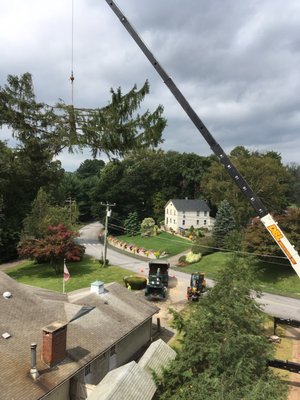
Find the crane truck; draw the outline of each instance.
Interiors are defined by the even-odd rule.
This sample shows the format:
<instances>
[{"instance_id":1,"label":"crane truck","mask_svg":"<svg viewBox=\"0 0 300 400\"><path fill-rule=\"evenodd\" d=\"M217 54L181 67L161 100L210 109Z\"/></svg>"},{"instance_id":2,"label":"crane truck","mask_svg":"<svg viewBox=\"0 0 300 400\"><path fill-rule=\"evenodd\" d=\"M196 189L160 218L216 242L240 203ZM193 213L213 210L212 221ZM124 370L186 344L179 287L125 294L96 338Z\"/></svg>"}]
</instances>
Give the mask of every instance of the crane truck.
<instances>
[{"instance_id":1,"label":"crane truck","mask_svg":"<svg viewBox=\"0 0 300 400\"><path fill-rule=\"evenodd\" d=\"M233 164L220 145L214 138L203 122L190 105L189 103L171 78L153 55L126 17L113 0L105 0L119 19L125 28L161 77L164 82L200 133L209 145L211 149L221 162L231 178L241 191L247 200L251 205L266 228L290 262L296 273L300 278L300 258L298 253L289 241L265 206Z\"/></svg>"}]
</instances>

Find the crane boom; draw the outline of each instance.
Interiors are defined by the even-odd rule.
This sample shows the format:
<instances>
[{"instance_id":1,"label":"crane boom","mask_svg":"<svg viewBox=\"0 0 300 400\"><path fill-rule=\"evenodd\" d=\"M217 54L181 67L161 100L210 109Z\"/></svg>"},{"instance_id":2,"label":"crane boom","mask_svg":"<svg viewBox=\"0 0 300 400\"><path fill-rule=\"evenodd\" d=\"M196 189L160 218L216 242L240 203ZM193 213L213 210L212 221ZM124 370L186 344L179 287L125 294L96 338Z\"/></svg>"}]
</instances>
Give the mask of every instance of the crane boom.
<instances>
[{"instance_id":1,"label":"crane boom","mask_svg":"<svg viewBox=\"0 0 300 400\"><path fill-rule=\"evenodd\" d=\"M223 165L231 178L241 191L251 205L257 213L266 228L289 260L296 273L300 278L300 257L294 247L289 241L279 227L277 223L269 213L259 198L233 164L220 145L216 141L203 122L193 109L187 100L176 85L170 76L166 72L140 37L126 17L113 0L105 0L119 19L125 28L156 70L164 82L196 127L200 133L208 143L211 149Z\"/></svg>"}]
</instances>

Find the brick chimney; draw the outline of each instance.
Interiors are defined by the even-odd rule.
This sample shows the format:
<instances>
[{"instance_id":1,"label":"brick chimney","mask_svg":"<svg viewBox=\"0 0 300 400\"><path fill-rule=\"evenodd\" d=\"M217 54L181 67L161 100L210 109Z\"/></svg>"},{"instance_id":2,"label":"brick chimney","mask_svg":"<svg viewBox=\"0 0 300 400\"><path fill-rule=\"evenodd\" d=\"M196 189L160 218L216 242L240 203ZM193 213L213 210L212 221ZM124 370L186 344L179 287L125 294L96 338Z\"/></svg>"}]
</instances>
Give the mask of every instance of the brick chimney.
<instances>
[{"instance_id":1,"label":"brick chimney","mask_svg":"<svg viewBox=\"0 0 300 400\"><path fill-rule=\"evenodd\" d=\"M57 321L42 329L43 333L42 334L43 338L42 357L43 361L51 367L60 362L66 357L66 350L67 328L67 322Z\"/></svg>"}]
</instances>

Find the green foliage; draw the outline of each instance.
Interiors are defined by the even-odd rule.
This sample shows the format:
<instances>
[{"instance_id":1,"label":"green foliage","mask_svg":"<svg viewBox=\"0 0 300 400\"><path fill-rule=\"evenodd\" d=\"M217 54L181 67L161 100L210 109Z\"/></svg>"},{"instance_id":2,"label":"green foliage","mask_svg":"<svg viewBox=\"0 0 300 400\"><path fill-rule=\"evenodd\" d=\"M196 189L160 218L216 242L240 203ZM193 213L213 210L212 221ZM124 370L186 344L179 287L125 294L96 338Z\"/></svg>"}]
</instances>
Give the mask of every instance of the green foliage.
<instances>
[{"instance_id":1,"label":"green foliage","mask_svg":"<svg viewBox=\"0 0 300 400\"><path fill-rule=\"evenodd\" d=\"M256 152L251 152L240 146L231 151L230 159L239 171L244 177L255 193L259 196L266 207L270 210L280 212L284 210L288 204L290 194L293 186L293 178L291 172L282 163L280 155L273 152L260 153ZM247 225L250 217L255 215L254 211L239 189L231 179L217 158L216 157L202 179L201 185L203 192L205 198L209 200L212 205L218 205L225 197L235 210L237 222L243 226Z\"/></svg>"},{"instance_id":2,"label":"green foliage","mask_svg":"<svg viewBox=\"0 0 300 400\"><path fill-rule=\"evenodd\" d=\"M124 226L125 232L128 236L135 236L139 234L140 234L140 223L137 211L130 213L127 217L124 222Z\"/></svg>"},{"instance_id":3,"label":"green foliage","mask_svg":"<svg viewBox=\"0 0 300 400\"><path fill-rule=\"evenodd\" d=\"M83 220L88 220L95 216L99 217L97 203L94 199L104 162L97 160L89 160L79 167L76 175L65 174L64 180L60 161L55 161L55 156L59 155L65 148L72 152L74 148L89 147L94 155L103 152L110 158L114 156L120 157L135 149L156 148L162 141L161 136L167 121L163 118L163 107L159 105L153 113L149 111L136 113L149 91L148 81L138 90L135 85L127 94L122 94L121 89L111 91L111 102L103 107L89 110L76 109L63 103L52 106L36 101L31 74L26 73L19 76L8 75L7 84L0 88L0 126L9 126L17 143L15 149L9 149L5 143L0 140L0 197L3 202L4 228L0 233L0 261L16 255L16 246L21 232L23 219L29 214L32 201L36 198L38 190L42 187L59 205L68 197L75 199ZM72 210L72 218L76 211Z\"/></svg>"},{"instance_id":4,"label":"green foliage","mask_svg":"<svg viewBox=\"0 0 300 400\"><path fill-rule=\"evenodd\" d=\"M236 228L236 224L234 214L234 210L230 205L227 200L224 200L220 203L213 228L212 235L215 242L216 247L220 248L224 247L224 242L227 235L232 232Z\"/></svg>"},{"instance_id":5,"label":"green foliage","mask_svg":"<svg viewBox=\"0 0 300 400\"><path fill-rule=\"evenodd\" d=\"M179 264L186 263L186 255L183 255L179 257L178 262Z\"/></svg>"},{"instance_id":6,"label":"green foliage","mask_svg":"<svg viewBox=\"0 0 300 400\"><path fill-rule=\"evenodd\" d=\"M289 194L290 204L294 204L299 207L300 207L300 165L296 164L297 163L293 163L287 167L292 176L292 181L290 185L289 186Z\"/></svg>"},{"instance_id":7,"label":"green foliage","mask_svg":"<svg viewBox=\"0 0 300 400\"><path fill-rule=\"evenodd\" d=\"M133 290L141 290L145 288L147 284L147 278L139 276L129 275L131 276L128 276L124 277L124 281L126 288L129 284L131 288Z\"/></svg>"},{"instance_id":8,"label":"green foliage","mask_svg":"<svg viewBox=\"0 0 300 400\"><path fill-rule=\"evenodd\" d=\"M175 360L171 362L161 378L157 378L158 386L158 396L160 400L187 400L193 398L210 400L225 399L231 399L282 400L286 398L286 389L279 379L271 371L266 369L266 361L273 356L273 348L264 335L263 321L265 317L250 293L250 284L254 281L246 260L233 258L220 275L218 282L199 303L193 307L188 317L184 318L173 311L175 325L183 334L182 346Z\"/></svg>"},{"instance_id":9,"label":"green foliage","mask_svg":"<svg viewBox=\"0 0 300 400\"><path fill-rule=\"evenodd\" d=\"M183 198L187 196L190 198L197 198L202 175L210 162L210 158L198 156L198 155L159 150L155 151L154 150L140 149L127 154L123 160L116 160L107 163L101 171L98 183L95 186L95 190L91 196L93 215L98 217L97 203L109 201L117 204L114 208L114 216L122 221L133 210L137 212L141 219L151 215L157 222L164 218L164 206L170 198Z\"/></svg>"},{"instance_id":10,"label":"green foliage","mask_svg":"<svg viewBox=\"0 0 300 400\"><path fill-rule=\"evenodd\" d=\"M196 238L193 243L193 246L197 246L197 250L196 251L202 254L202 256L209 254L210 254L216 251L214 239L210 236L206 236L204 237Z\"/></svg>"},{"instance_id":11,"label":"green foliage","mask_svg":"<svg viewBox=\"0 0 300 400\"><path fill-rule=\"evenodd\" d=\"M275 256L284 256L281 250L259 219L255 217L245 231L244 243L243 241L245 251L252 253ZM275 215L274 217L285 234L292 244L295 244L299 242L300 234L300 208L294 207L289 207L283 215Z\"/></svg>"},{"instance_id":12,"label":"green foliage","mask_svg":"<svg viewBox=\"0 0 300 400\"><path fill-rule=\"evenodd\" d=\"M155 222L153 218L149 217L145 218L144 218L141 224L140 230L142 235L150 236L154 236L155 234Z\"/></svg>"},{"instance_id":13,"label":"green foliage","mask_svg":"<svg viewBox=\"0 0 300 400\"><path fill-rule=\"evenodd\" d=\"M43 238L47 233L49 226L53 226L63 224L68 227L70 227L78 221L78 210L75 202L71 202L67 207L52 206L49 195L42 189L40 189L35 200L33 202L31 211L25 218L23 222L22 240L29 238Z\"/></svg>"},{"instance_id":14,"label":"green foliage","mask_svg":"<svg viewBox=\"0 0 300 400\"><path fill-rule=\"evenodd\" d=\"M199 261L200 261L201 257L201 254L200 253L196 253L196 254L191 251L190 252L186 254L185 260L190 264L195 263Z\"/></svg>"},{"instance_id":15,"label":"green foliage","mask_svg":"<svg viewBox=\"0 0 300 400\"><path fill-rule=\"evenodd\" d=\"M226 236L223 244L225 249L227 249L233 251L242 251L243 249L243 232L240 231L236 229L230 231Z\"/></svg>"},{"instance_id":16,"label":"green foliage","mask_svg":"<svg viewBox=\"0 0 300 400\"><path fill-rule=\"evenodd\" d=\"M193 244L191 249L192 253L196 254L200 254L202 249L202 247L198 244Z\"/></svg>"}]
</instances>

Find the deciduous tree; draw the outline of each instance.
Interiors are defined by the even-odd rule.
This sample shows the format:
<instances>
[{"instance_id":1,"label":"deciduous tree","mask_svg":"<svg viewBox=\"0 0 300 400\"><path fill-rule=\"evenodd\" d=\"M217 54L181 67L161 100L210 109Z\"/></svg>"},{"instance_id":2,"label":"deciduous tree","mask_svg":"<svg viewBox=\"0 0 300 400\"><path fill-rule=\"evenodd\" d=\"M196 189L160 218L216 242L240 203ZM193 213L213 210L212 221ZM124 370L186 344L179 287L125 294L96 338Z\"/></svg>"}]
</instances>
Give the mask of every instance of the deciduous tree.
<instances>
[{"instance_id":1,"label":"deciduous tree","mask_svg":"<svg viewBox=\"0 0 300 400\"><path fill-rule=\"evenodd\" d=\"M63 260L65 259L69 261L79 261L84 253L84 247L76 243L75 238L80 235L76 232L69 230L63 225L58 225L48 227L47 235L42 238L36 239L27 239L20 243L19 252L20 257L30 258L39 262L49 262L54 269L56 274L62 273L63 267Z\"/></svg>"},{"instance_id":2,"label":"deciduous tree","mask_svg":"<svg viewBox=\"0 0 300 400\"><path fill-rule=\"evenodd\" d=\"M241 147L239 147L231 152L230 157L233 163L244 177L255 193L259 197L270 212L281 212L286 208L289 203L289 188L292 182L292 176L287 167L282 164L281 157L277 153L271 152L263 153L251 152ZM237 222L242 225L247 225L250 217L255 216L255 212L250 205L248 201L231 179L226 170L216 158L204 176L201 183L201 187L206 199L208 199L212 205L218 206L222 200L226 199L231 204L235 211Z\"/></svg>"}]
</instances>

